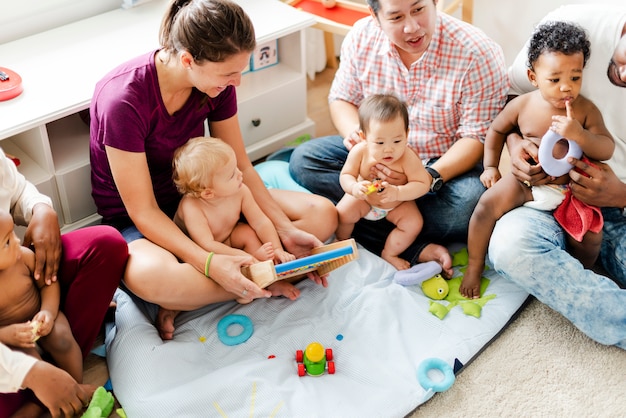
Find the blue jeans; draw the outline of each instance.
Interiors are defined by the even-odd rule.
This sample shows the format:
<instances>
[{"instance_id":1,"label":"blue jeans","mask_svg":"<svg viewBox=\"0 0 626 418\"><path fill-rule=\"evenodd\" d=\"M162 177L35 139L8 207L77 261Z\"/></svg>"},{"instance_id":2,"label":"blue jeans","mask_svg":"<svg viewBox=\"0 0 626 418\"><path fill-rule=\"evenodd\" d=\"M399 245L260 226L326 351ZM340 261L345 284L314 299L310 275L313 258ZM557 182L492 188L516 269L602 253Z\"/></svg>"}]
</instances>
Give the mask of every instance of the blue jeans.
<instances>
[{"instance_id":1,"label":"blue jeans","mask_svg":"<svg viewBox=\"0 0 626 418\"><path fill-rule=\"evenodd\" d=\"M602 344L613 345L626 349L626 288L626 240L626 220L616 208L602 208L604 218L603 239L600 256L601 264L616 281L586 269L566 251L566 235L550 212L521 207L506 214L497 222L489 246L489 257L497 272L514 282L541 301L564 316L586 335Z\"/></svg>"},{"instance_id":2,"label":"blue jeans","mask_svg":"<svg viewBox=\"0 0 626 418\"><path fill-rule=\"evenodd\" d=\"M485 189L479 179L481 168L477 167L472 170L445 183L437 193L429 193L416 200L418 206L424 218L424 225L422 231L414 243L401 256L414 264L424 247L430 243L436 243L444 245L455 242L465 242L470 218L474 208ZM301 185L314 193L324 196L337 203L344 194L339 182L339 175L348 154L340 136L330 136L311 140L296 147L291 156L289 167L291 176ZM377 254L381 254L387 235L395 226L387 220L371 221L361 219L356 225L353 234L356 240L369 250Z\"/></svg>"},{"instance_id":3,"label":"blue jeans","mask_svg":"<svg viewBox=\"0 0 626 418\"><path fill-rule=\"evenodd\" d=\"M138 239L145 238L143 234L139 231L135 225L131 225L120 230L120 232L128 244Z\"/></svg>"}]
</instances>

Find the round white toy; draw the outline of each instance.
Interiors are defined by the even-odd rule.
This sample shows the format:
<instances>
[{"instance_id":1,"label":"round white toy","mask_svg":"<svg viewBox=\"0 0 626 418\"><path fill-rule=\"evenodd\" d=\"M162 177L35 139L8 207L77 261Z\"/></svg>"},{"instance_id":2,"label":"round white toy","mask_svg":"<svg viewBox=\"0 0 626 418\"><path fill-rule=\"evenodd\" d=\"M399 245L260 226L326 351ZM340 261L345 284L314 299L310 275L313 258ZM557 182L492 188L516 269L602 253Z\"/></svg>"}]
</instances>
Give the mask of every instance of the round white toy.
<instances>
[{"instance_id":1,"label":"round white toy","mask_svg":"<svg viewBox=\"0 0 626 418\"><path fill-rule=\"evenodd\" d=\"M569 157L579 159L583 153L579 145L575 142L566 138L564 138L557 133L551 130L548 130L541 140L538 152L539 161L544 171L550 176L559 177L569 172L573 166L567 161ZM562 139L568 140L568 152L563 158L559 159L555 158L553 154L554 146Z\"/></svg>"}]
</instances>

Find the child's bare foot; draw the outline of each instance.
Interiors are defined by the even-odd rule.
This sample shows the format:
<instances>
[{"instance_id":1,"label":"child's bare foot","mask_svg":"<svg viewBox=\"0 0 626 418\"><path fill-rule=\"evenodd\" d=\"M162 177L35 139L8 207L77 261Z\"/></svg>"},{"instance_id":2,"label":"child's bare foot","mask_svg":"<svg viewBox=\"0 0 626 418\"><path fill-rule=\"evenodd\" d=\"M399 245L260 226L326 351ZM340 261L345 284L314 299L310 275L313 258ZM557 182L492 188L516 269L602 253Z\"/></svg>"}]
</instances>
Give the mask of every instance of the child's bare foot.
<instances>
[{"instance_id":1,"label":"child's bare foot","mask_svg":"<svg viewBox=\"0 0 626 418\"><path fill-rule=\"evenodd\" d=\"M291 283L283 280L278 281L273 283L267 287L267 290L271 290L272 296L283 296L291 300L296 300L300 294L300 290Z\"/></svg>"},{"instance_id":2,"label":"child's bare foot","mask_svg":"<svg viewBox=\"0 0 626 418\"><path fill-rule=\"evenodd\" d=\"M419 255L418 260L420 262L435 261L439 263L442 267L442 276L447 279L451 278L454 272L452 266L452 259L447 249L442 246L437 244L431 243L426 246Z\"/></svg>"},{"instance_id":3,"label":"child's bare foot","mask_svg":"<svg viewBox=\"0 0 626 418\"><path fill-rule=\"evenodd\" d=\"M480 296L480 290L481 278L484 266L474 266L470 263L466 270L461 283L459 290L462 296L471 299L478 299Z\"/></svg>"},{"instance_id":4,"label":"child's bare foot","mask_svg":"<svg viewBox=\"0 0 626 418\"><path fill-rule=\"evenodd\" d=\"M410 263L407 261L397 256L392 256L388 255L384 249L381 254L381 257L385 260L391 264L398 270L405 270L409 268L410 268Z\"/></svg>"},{"instance_id":5,"label":"child's bare foot","mask_svg":"<svg viewBox=\"0 0 626 418\"><path fill-rule=\"evenodd\" d=\"M180 311L169 310L159 307L159 311L158 311L155 325L160 335L163 340L169 340L173 339L173 334L175 329L174 324L175 317L177 316Z\"/></svg>"},{"instance_id":6,"label":"child's bare foot","mask_svg":"<svg viewBox=\"0 0 626 418\"><path fill-rule=\"evenodd\" d=\"M260 261L273 260L274 256L274 251L273 246L271 242L266 242L268 243L265 243L255 251L252 255L254 257L258 260Z\"/></svg>"},{"instance_id":7,"label":"child's bare foot","mask_svg":"<svg viewBox=\"0 0 626 418\"><path fill-rule=\"evenodd\" d=\"M278 263L284 263L295 260L296 258L294 255L281 249L277 249L275 252L275 262Z\"/></svg>"}]
</instances>

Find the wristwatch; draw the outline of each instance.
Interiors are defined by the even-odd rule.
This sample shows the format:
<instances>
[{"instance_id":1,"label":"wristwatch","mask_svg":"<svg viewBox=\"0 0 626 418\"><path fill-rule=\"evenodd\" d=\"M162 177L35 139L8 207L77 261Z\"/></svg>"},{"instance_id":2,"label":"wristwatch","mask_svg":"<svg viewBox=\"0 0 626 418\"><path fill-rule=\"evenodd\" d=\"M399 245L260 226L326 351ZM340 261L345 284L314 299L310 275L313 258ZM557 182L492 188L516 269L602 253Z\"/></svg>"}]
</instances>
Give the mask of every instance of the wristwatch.
<instances>
[{"instance_id":1,"label":"wristwatch","mask_svg":"<svg viewBox=\"0 0 626 418\"><path fill-rule=\"evenodd\" d=\"M432 181L430 187L430 191L432 192L436 192L440 190L443 185L443 180L441 176L438 171L437 171L433 168L429 166L425 167L426 171L431 175L432 179Z\"/></svg>"}]
</instances>

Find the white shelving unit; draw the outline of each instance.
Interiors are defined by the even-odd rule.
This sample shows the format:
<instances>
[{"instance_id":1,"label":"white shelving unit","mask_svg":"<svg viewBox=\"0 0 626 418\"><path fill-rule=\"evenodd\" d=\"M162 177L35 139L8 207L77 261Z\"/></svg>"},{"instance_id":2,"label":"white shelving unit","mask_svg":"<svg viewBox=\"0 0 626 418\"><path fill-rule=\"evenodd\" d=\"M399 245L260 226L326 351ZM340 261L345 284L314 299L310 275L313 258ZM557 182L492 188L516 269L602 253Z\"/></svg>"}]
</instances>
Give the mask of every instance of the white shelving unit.
<instances>
[{"instance_id":1,"label":"white shelving unit","mask_svg":"<svg viewBox=\"0 0 626 418\"><path fill-rule=\"evenodd\" d=\"M63 230L71 230L99 221L91 195L89 156L89 128L79 114L88 108L96 82L115 66L133 57L158 47L158 32L162 16L169 2L164 0L154 0L133 8L115 10L31 36L0 45L0 65L16 71L23 79L24 92L14 99L0 103L0 147L6 152L16 155L22 162L18 168L43 193L51 196ZM305 29L316 23L312 16L276 0L237 0L252 19L259 44L277 39L279 60L277 65L245 74L237 90L240 123L250 160L257 160L280 148L287 142L303 134L315 135L315 125L306 115Z\"/></svg>"}]
</instances>

